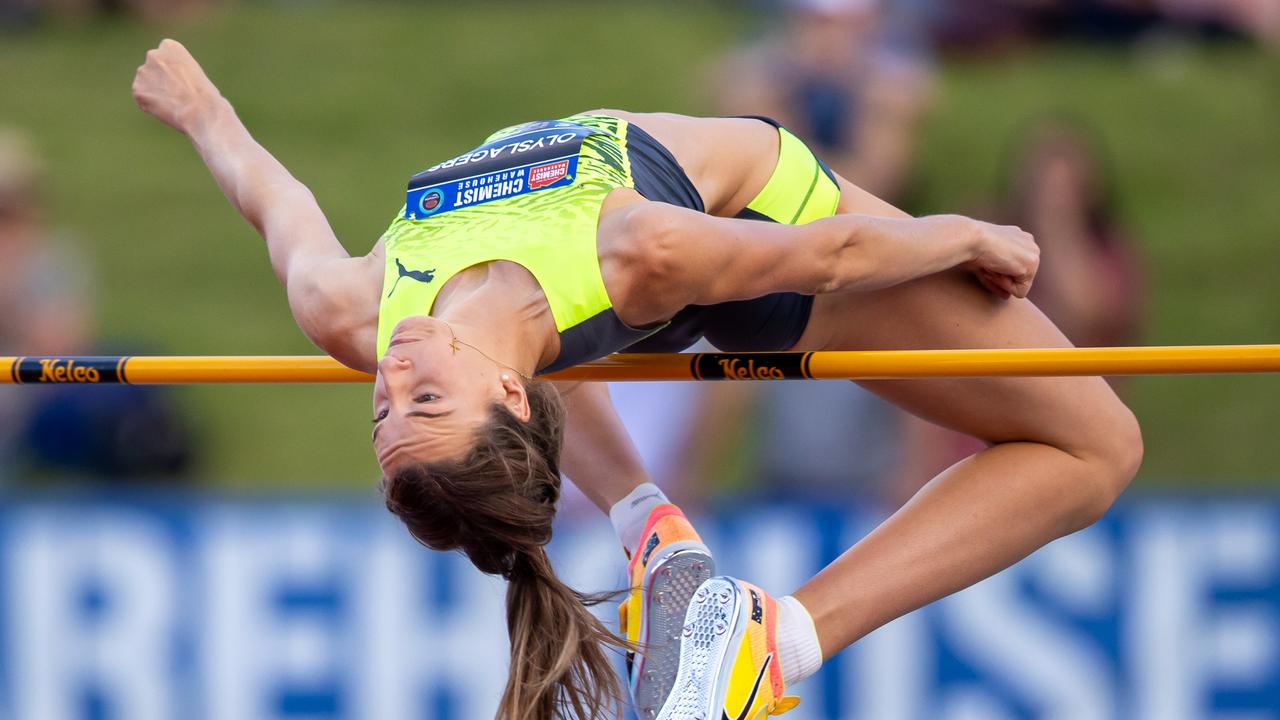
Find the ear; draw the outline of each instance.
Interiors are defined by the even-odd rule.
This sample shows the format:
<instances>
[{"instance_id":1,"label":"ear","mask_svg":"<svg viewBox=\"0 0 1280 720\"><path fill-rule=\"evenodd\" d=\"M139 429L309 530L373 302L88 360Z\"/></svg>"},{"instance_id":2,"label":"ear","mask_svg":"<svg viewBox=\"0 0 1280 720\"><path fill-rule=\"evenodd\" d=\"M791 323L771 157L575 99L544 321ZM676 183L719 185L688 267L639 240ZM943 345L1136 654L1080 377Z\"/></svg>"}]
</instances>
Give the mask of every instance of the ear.
<instances>
[{"instance_id":1,"label":"ear","mask_svg":"<svg viewBox=\"0 0 1280 720\"><path fill-rule=\"evenodd\" d=\"M523 422L528 422L531 416L531 411L526 390L523 384L517 379L508 373L503 372L499 378L503 393L501 401L516 418Z\"/></svg>"}]
</instances>

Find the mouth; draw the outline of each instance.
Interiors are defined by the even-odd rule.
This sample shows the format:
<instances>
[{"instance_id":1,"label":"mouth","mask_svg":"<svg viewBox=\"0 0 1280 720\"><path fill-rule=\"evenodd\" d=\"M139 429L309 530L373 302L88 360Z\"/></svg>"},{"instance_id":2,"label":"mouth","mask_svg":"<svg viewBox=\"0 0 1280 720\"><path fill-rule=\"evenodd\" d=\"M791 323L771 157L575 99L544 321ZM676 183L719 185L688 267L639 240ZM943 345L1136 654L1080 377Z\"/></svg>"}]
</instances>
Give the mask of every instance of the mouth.
<instances>
[{"instance_id":1,"label":"mouth","mask_svg":"<svg viewBox=\"0 0 1280 720\"><path fill-rule=\"evenodd\" d=\"M422 341L422 338L407 336L397 336L392 338L388 345L388 348L404 344L409 344Z\"/></svg>"}]
</instances>

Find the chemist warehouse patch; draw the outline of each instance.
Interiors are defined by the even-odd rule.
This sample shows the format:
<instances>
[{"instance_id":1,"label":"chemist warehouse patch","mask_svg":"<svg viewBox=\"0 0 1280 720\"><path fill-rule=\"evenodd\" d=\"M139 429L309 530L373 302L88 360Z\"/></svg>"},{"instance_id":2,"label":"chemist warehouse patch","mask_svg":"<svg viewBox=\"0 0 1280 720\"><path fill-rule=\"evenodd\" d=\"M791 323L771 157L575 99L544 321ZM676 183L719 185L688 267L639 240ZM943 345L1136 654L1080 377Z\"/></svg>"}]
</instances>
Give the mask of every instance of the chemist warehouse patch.
<instances>
[{"instance_id":1,"label":"chemist warehouse patch","mask_svg":"<svg viewBox=\"0 0 1280 720\"><path fill-rule=\"evenodd\" d=\"M582 125L561 121L542 121L519 126L502 138L432 167L414 176L408 184L405 219L424 219L438 214L537 191L570 185L576 176L580 149L585 137L600 131Z\"/></svg>"}]
</instances>

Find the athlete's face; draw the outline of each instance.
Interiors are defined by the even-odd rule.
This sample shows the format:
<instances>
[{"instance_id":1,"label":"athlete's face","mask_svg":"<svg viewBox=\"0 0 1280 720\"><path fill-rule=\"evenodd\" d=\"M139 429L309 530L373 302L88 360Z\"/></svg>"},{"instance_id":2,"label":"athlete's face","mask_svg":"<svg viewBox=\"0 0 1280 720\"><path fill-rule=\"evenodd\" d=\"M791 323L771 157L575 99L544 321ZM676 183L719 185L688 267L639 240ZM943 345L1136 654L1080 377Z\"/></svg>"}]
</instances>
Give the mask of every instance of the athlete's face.
<instances>
[{"instance_id":1,"label":"athlete's face","mask_svg":"<svg viewBox=\"0 0 1280 720\"><path fill-rule=\"evenodd\" d=\"M476 430L487 421L490 409L495 402L503 403L519 417L528 418L523 386L510 373L467 346L451 344L452 334L442 321L426 316L414 316L401 321L393 331L389 349L378 365L374 393L374 419L373 444L382 472L389 474L396 468L412 463L454 459L465 455L475 441Z\"/></svg>"}]
</instances>

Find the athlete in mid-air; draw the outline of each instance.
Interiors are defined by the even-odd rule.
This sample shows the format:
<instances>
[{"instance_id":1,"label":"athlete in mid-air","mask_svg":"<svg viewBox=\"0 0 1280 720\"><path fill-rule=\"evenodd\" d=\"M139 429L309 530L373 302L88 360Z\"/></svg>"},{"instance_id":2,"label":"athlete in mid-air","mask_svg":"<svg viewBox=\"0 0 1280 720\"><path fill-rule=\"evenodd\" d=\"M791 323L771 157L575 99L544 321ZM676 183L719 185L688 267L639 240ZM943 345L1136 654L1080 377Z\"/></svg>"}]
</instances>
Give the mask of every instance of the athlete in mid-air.
<instances>
[{"instance_id":1,"label":"athlete in mid-air","mask_svg":"<svg viewBox=\"0 0 1280 720\"><path fill-rule=\"evenodd\" d=\"M775 600L743 580L714 576L714 559L687 521L648 480L601 384L553 387L532 377L619 351L678 351L704 336L724 350L1058 347L1069 343L1025 297L1038 266L1037 246L1025 232L957 216L909 217L832 173L796 137L766 119L709 119L603 110L506 128L475 148L412 176L402 209L368 255L351 258L335 237L312 194L256 143L186 49L169 39L148 54L134 81L133 96L144 110L189 136L231 204L261 233L300 329L320 347L348 366L375 373L373 444L384 475L385 501L418 540L435 549L462 549L480 570L507 578L511 663L498 717L518 720L607 714L616 695L605 646L619 643L556 576L546 555L562 469L611 517L629 556L633 590L622 609L624 635L633 650L628 686L641 718L760 718L786 711L796 703L783 692L849 644L896 617L983 579L1056 538L1089 525L1105 512L1135 473L1143 451L1135 418L1100 378L998 378L868 382L864 385L913 413L987 441L989 447L940 474L906 505L792 595Z\"/></svg>"}]
</instances>

